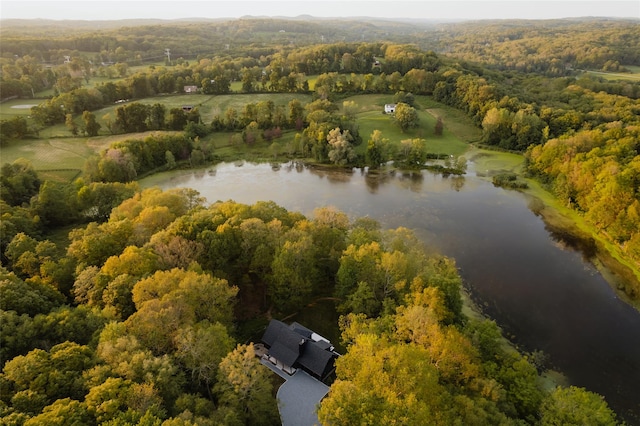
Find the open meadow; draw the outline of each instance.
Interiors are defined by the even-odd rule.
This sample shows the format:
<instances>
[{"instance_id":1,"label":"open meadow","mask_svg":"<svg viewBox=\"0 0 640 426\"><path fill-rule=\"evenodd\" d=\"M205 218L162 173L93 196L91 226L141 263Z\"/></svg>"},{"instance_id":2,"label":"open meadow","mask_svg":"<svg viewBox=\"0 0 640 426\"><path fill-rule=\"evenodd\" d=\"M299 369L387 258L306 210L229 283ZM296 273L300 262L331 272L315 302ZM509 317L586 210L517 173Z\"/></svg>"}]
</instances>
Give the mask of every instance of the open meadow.
<instances>
[{"instance_id":1,"label":"open meadow","mask_svg":"<svg viewBox=\"0 0 640 426\"><path fill-rule=\"evenodd\" d=\"M460 156L470 147L468 143L479 139L480 132L463 113L434 101L427 97L417 97L416 102L420 126L402 132L391 116L383 113L384 104L392 102L392 95L369 94L347 97L336 103L340 106L353 102L352 112L358 125L362 143L356 147L356 152L364 156L368 140L374 130L378 130L397 148L404 139L422 138L427 141L427 151L431 154ZM68 181L80 175L87 158L105 149L114 142L126 139L143 138L153 132L117 135L108 134L106 119L115 119L115 109L122 104L117 104L93 112L101 126L100 136L90 138L84 137L72 137L64 123L39 130L38 138L7 142L2 149L2 163L11 162L21 157L29 160L44 177L61 181ZM241 112L246 104L270 100L276 105L287 106L292 99L299 99L303 104L312 101L312 96L308 94L259 93L255 94L238 94L216 95L189 94L158 96L135 101L149 105L161 103L169 110L187 105L199 108L203 123L209 123L217 114L223 114L229 107ZM281 137L271 142L262 142L249 146L235 142L231 132L215 132L203 138L203 142L212 143L217 161L233 161L240 158L250 161L275 161L285 159L295 138L296 131L284 131ZM3 111L17 111L24 113L27 108L13 108L26 102L15 100L2 104ZM442 135L437 136L434 131L437 117L442 117L445 127ZM76 122L80 123L80 118L76 116Z\"/></svg>"},{"instance_id":2,"label":"open meadow","mask_svg":"<svg viewBox=\"0 0 640 426\"><path fill-rule=\"evenodd\" d=\"M640 81L640 66L625 65L624 67L628 69L631 72L613 72L591 71L586 71L587 74L603 78L610 81L623 80L634 82Z\"/></svg>"}]
</instances>

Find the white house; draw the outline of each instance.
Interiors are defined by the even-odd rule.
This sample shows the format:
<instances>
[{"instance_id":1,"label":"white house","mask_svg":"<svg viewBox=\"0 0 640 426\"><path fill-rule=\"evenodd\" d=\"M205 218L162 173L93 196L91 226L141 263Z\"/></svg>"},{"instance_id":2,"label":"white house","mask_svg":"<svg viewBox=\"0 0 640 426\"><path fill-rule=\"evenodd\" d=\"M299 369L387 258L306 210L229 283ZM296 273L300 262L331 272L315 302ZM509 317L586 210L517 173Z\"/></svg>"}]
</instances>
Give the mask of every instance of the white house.
<instances>
[{"instance_id":1,"label":"white house","mask_svg":"<svg viewBox=\"0 0 640 426\"><path fill-rule=\"evenodd\" d=\"M396 108L396 104L385 104L384 109L385 114L391 114L395 113Z\"/></svg>"}]
</instances>

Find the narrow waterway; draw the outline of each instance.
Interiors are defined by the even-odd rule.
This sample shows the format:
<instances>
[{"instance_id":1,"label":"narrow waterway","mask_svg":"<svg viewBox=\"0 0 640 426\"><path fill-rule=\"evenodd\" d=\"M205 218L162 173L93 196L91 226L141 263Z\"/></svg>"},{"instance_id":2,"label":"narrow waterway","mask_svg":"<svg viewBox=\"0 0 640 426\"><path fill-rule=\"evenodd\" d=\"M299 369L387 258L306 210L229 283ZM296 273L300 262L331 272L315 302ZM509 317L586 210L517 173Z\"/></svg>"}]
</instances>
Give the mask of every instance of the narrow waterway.
<instances>
[{"instance_id":1,"label":"narrow waterway","mask_svg":"<svg viewBox=\"0 0 640 426\"><path fill-rule=\"evenodd\" d=\"M455 258L470 294L487 315L496 320L510 338L526 351L544 351L550 366L563 372L572 383L602 394L613 408L632 424L640 423L640 314L621 300L587 258L591 254L578 251L549 229L530 207L531 200L518 192L503 190L476 176L471 163L467 177L444 177L427 172L373 177L359 170L351 172L317 170L293 163L280 165L238 163L220 165L192 172L173 172L156 176L140 183L144 186L156 185L162 188L189 187L198 190L208 201L229 200L250 204L260 200L272 200L286 208L310 215L315 208L330 205L335 206L352 217L368 216L377 220L385 227L407 227L413 229L429 248Z\"/></svg>"}]
</instances>

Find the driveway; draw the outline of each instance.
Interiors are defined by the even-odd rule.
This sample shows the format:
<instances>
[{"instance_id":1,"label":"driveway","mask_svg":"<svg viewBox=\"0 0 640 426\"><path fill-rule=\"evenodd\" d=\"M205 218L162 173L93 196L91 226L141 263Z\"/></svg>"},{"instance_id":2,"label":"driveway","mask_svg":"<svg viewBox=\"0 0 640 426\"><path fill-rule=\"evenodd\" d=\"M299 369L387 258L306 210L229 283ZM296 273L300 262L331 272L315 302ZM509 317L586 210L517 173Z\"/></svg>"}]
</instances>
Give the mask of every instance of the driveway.
<instances>
[{"instance_id":1,"label":"driveway","mask_svg":"<svg viewBox=\"0 0 640 426\"><path fill-rule=\"evenodd\" d=\"M317 406L329 390L328 386L312 377L305 372L299 369L291 376L274 367L272 364L264 360L260 360L263 364L282 377L286 380L277 391L278 407L283 426L311 426L318 425L319 423L316 413Z\"/></svg>"}]
</instances>

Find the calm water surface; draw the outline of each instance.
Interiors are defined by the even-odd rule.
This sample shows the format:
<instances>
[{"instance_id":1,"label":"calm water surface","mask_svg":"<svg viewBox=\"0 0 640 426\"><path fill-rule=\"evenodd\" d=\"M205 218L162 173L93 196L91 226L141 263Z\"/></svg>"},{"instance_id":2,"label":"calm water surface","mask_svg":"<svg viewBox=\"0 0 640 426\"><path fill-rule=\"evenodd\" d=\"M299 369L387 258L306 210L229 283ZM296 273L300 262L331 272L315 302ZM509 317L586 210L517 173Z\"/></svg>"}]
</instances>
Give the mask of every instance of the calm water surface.
<instances>
[{"instance_id":1,"label":"calm water surface","mask_svg":"<svg viewBox=\"0 0 640 426\"><path fill-rule=\"evenodd\" d=\"M398 174L381 178L372 178L359 170L351 173L313 170L293 163L277 167L266 164L223 164L194 172L175 172L153 177L153 184L162 188L189 187L198 190L209 202L230 200L250 204L263 200L272 200L283 207L310 215L316 207L334 205L351 217L370 216L386 227L404 226L413 229L429 247L455 259L469 291L488 316L492 317L519 346L528 351L543 350L551 366L563 372L573 384L584 387L604 395L611 406L632 424L640 424L640 313L621 301L600 274L585 258L585 254L571 248L546 228L543 220L531 211L529 198L519 193L496 188L490 183L475 176L472 163L466 178L448 178L426 172L414 175Z\"/></svg>"}]
</instances>

